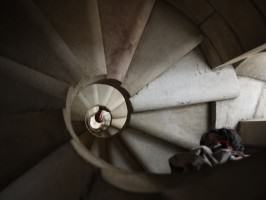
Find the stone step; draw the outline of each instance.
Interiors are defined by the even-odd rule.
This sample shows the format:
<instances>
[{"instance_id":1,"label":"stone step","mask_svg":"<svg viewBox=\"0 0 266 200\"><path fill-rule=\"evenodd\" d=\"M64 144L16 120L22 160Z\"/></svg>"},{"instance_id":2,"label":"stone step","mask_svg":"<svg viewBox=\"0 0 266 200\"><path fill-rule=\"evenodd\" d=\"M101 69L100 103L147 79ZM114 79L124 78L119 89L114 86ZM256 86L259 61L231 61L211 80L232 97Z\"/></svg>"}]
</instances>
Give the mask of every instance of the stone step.
<instances>
[{"instance_id":1,"label":"stone step","mask_svg":"<svg viewBox=\"0 0 266 200\"><path fill-rule=\"evenodd\" d=\"M3 57L0 56L0 71L1 75L10 80L18 82L23 85L23 84L33 88L36 90L40 91L48 95L60 98L65 100L68 84L64 82L58 80L52 77L34 70L20 64L7 58Z\"/></svg>"},{"instance_id":2,"label":"stone step","mask_svg":"<svg viewBox=\"0 0 266 200\"><path fill-rule=\"evenodd\" d=\"M98 88L98 84L95 84L91 85L83 89L82 88L82 93L87 100L92 106L100 104L99 103L99 99Z\"/></svg>"},{"instance_id":3,"label":"stone step","mask_svg":"<svg viewBox=\"0 0 266 200\"><path fill-rule=\"evenodd\" d=\"M265 84L262 90L261 95L259 99L259 101L257 105L254 117L256 119L261 119L266 118L266 89Z\"/></svg>"},{"instance_id":4,"label":"stone step","mask_svg":"<svg viewBox=\"0 0 266 200\"><path fill-rule=\"evenodd\" d=\"M71 115L73 121L84 121L87 110L89 109L91 105L82 92L79 92L77 97L74 100L71 109L72 112Z\"/></svg>"},{"instance_id":5,"label":"stone step","mask_svg":"<svg viewBox=\"0 0 266 200\"><path fill-rule=\"evenodd\" d=\"M147 21L153 6L155 0L110 0L98 0L102 30L107 66L108 78L115 79L121 81L123 80L133 56Z\"/></svg>"},{"instance_id":6,"label":"stone step","mask_svg":"<svg viewBox=\"0 0 266 200\"><path fill-rule=\"evenodd\" d=\"M121 135L121 136L125 141L126 143L135 154L138 158L143 164L146 168L149 173L170 173L170 168L168 160L168 159L181 149L178 147L163 141L157 138L148 135L136 130L132 129L125 129Z\"/></svg>"},{"instance_id":7,"label":"stone step","mask_svg":"<svg viewBox=\"0 0 266 200\"><path fill-rule=\"evenodd\" d=\"M126 102L123 102L121 105L112 111L112 118L122 118L127 116L128 115L128 111Z\"/></svg>"},{"instance_id":8,"label":"stone step","mask_svg":"<svg viewBox=\"0 0 266 200\"><path fill-rule=\"evenodd\" d=\"M76 154L70 144L65 144L50 154L40 162L24 174L9 185L5 189L1 191L0 195L0 199L11 200L24 200L33 199L44 200L48 199L52 200L69 199L78 199L84 194L87 189L87 185L93 180L95 169Z\"/></svg>"},{"instance_id":9,"label":"stone step","mask_svg":"<svg viewBox=\"0 0 266 200\"><path fill-rule=\"evenodd\" d=\"M114 89L111 95L107 104L108 109L112 112L113 111L123 104L125 101L124 97L121 94L118 90Z\"/></svg>"},{"instance_id":10,"label":"stone step","mask_svg":"<svg viewBox=\"0 0 266 200\"><path fill-rule=\"evenodd\" d=\"M253 119L257 109L257 106L263 90L264 83L260 81L253 79L245 77L239 77L240 91L240 96L232 100L218 101L213 104L212 112L215 117L213 127L218 128L226 127L229 128L236 128L237 124L241 120Z\"/></svg>"},{"instance_id":11,"label":"stone step","mask_svg":"<svg viewBox=\"0 0 266 200\"><path fill-rule=\"evenodd\" d=\"M187 149L191 149L198 146L202 134L208 130L208 122L209 118L208 113L208 104L198 104L194 105L176 108L161 110L149 111L141 113L132 113L130 121L129 126L133 128L171 143Z\"/></svg>"},{"instance_id":12,"label":"stone step","mask_svg":"<svg viewBox=\"0 0 266 200\"><path fill-rule=\"evenodd\" d=\"M194 26L172 6L162 1L157 1L155 4L152 12L136 51L124 81L122 84L132 96L147 84L169 68L173 66L176 62L193 49L201 42L202 38L200 34Z\"/></svg>"},{"instance_id":13,"label":"stone step","mask_svg":"<svg viewBox=\"0 0 266 200\"><path fill-rule=\"evenodd\" d=\"M236 69L237 74L241 76L249 77L255 79L263 81L266 81L266 71L265 67L266 61L266 53L264 52L249 56L251 57L249 57L239 65Z\"/></svg>"},{"instance_id":14,"label":"stone step","mask_svg":"<svg viewBox=\"0 0 266 200\"><path fill-rule=\"evenodd\" d=\"M116 118L112 119L111 125L116 128L118 129L122 129L127 119L127 117L122 117L124 118Z\"/></svg>"},{"instance_id":15,"label":"stone step","mask_svg":"<svg viewBox=\"0 0 266 200\"><path fill-rule=\"evenodd\" d=\"M259 119L249 120L244 120L239 122L239 133L241 137L244 144L249 145L263 147L261 146L266 146L266 118L258 120Z\"/></svg>"},{"instance_id":16,"label":"stone step","mask_svg":"<svg viewBox=\"0 0 266 200\"><path fill-rule=\"evenodd\" d=\"M64 42L49 23L42 15L37 7L30 1L11 1L1 5L1 12L0 19L1 17L0 46L0 53L1 55L9 58L37 71L44 73L59 80L71 83L75 82L80 79L81 73L73 55L68 49Z\"/></svg>"},{"instance_id":17,"label":"stone step","mask_svg":"<svg viewBox=\"0 0 266 200\"><path fill-rule=\"evenodd\" d=\"M117 136L116 136L111 139L111 143L109 148L111 161L110 159L111 164L121 169L126 170L131 172L138 171L142 171L142 166L137 159L134 154L131 150L126 144L121 137Z\"/></svg>"},{"instance_id":18,"label":"stone step","mask_svg":"<svg viewBox=\"0 0 266 200\"><path fill-rule=\"evenodd\" d=\"M18 80L9 80L7 75L1 71L0 74L2 75L0 79L0 88L2 95L0 99L0 106L1 114L8 113L15 113L36 112L50 110L62 109L65 104L65 99L59 98L45 94L39 90L35 89L24 84Z\"/></svg>"},{"instance_id":19,"label":"stone step","mask_svg":"<svg viewBox=\"0 0 266 200\"><path fill-rule=\"evenodd\" d=\"M70 137L66 129L61 110L56 110L52 111L48 111L18 114L0 115L1 134L0 138L1 144L0 156L1 162L6 164L1 166L1 175L0 188L2 188L36 164L42 159L57 148L59 146L68 141Z\"/></svg>"},{"instance_id":20,"label":"stone step","mask_svg":"<svg viewBox=\"0 0 266 200\"><path fill-rule=\"evenodd\" d=\"M79 1L71 0L60 0L56 1L50 0L45 1L39 0L33 0L54 27L66 43L76 57L85 74L86 75L90 76L106 74L106 67L103 44L102 39L101 33L100 20L98 10L97 0L83 0Z\"/></svg>"},{"instance_id":21,"label":"stone step","mask_svg":"<svg viewBox=\"0 0 266 200\"><path fill-rule=\"evenodd\" d=\"M223 69L214 71L210 69L205 61L201 52L197 48L184 57L177 63L159 77L150 83L138 93L130 99L133 107L134 112L144 111L171 107L187 105L201 103L234 98L239 95L239 84L233 67L229 66Z\"/></svg>"}]
</instances>

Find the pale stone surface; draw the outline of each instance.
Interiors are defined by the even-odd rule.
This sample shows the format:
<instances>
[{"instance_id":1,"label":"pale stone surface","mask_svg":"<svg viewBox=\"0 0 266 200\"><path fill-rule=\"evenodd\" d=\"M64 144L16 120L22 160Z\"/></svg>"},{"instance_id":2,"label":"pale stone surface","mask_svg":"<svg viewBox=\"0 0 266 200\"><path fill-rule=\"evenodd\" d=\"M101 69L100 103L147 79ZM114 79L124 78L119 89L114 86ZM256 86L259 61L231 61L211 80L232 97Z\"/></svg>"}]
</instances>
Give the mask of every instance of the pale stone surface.
<instances>
[{"instance_id":1,"label":"pale stone surface","mask_svg":"<svg viewBox=\"0 0 266 200\"><path fill-rule=\"evenodd\" d=\"M51 0L44 1L38 0L34 0L34 1L40 9L44 15L50 22L66 43L78 60L79 63L86 75L90 76L102 74L106 74L106 67L103 44L102 40L101 31L100 20L98 10L97 0L82 0L77 2L76 0L59 0L55 1Z\"/></svg>"},{"instance_id":2,"label":"pale stone surface","mask_svg":"<svg viewBox=\"0 0 266 200\"><path fill-rule=\"evenodd\" d=\"M257 119L259 119L266 118L266 88L264 84L264 87L261 93L261 94L256 110L254 118Z\"/></svg>"},{"instance_id":3,"label":"pale stone surface","mask_svg":"<svg viewBox=\"0 0 266 200\"><path fill-rule=\"evenodd\" d=\"M240 121L240 130L239 132L244 144L259 146L266 146L266 117L265 119L257 120L258 119L252 120Z\"/></svg>"},{"instance_id":4,"label":"pale stone surface","mask_svg":"<svg viewBox=\"0 0 266 200\"><path fill-rule=\"evenodd\" d=\"M99 0L99 10L101 21L104 45L107 67L108 78L110 78L122 81L123 80L131 61L135 51L153 7L155 0Z\"/></svg>"},{"instance_id":5,"label":"pale stone surface","mask_svg":"<svg viewBox=\"0 0 266 200\"><path fill-rule=\"evenodd\" d=\"M142 36L124 81L122 85L128 90L131 95L134 94L147 84L176 63L176 62L200 43L202 38L196 27L183 16L177 12L177 10L163 1L157 1L154 6L152 13Z\"/></svg>"},{"instance_id":6,"label":"pale stone surface","mask_svg":"<svg viewBox=\"0 0 266 200\"><path fill-rule=\"evenodd\" d=\"M263 53L259 53L251 56L249 57L237 67L236 71L238 75L244 76L256 79L263 81L266 81L266 54L264 51Z\"/></svg>"},{"instance_id":7,"label":"pale stone surface","mask_svg":"<svg viewBox=\"0 0 266 200\"><path fill-rule=\"evenodd\" d=\"M170 173L170 167L168 161L168 159L176 153L179 149L175 146L159 139L148 135L136 130L130 129L125 129L121 135L126 142L127 144L141 161L149 172L156 173Z\"/></svg>"},{"instance_id":8,"label":"pale stone surface","mask_svg":"<svg viewBox=\"0 0 266 200\"><path fill-rule=\"evenodd\" d=\"M213 71L209 68L199 50L194 50L181 59L178 63L152 82L130 99L132 103L135 112L165 108L207 102L220 100L233 98L239 96L239 83L232 65L220 70Z\"/></svg>"},{"instance_id":9,"label":"pale stone surface","mask_svg":"<svg viewBox=\"0 0 266 200\"><path fill-rule=\"evenodd\" d=\"M215 123L215 127L218 128L226 127L229 128L235 128L240 120L252 119L254 116L263 87L264 83L263 82L248 78L244 77L239 77L240 89L240 96L232 100L218 101L215 103L215 107L213 113L214 111L216 116Z\"/></svg>"},{"instance_id":10,"label":"pale stone surface","mask_svg":"<svg viewBox=\"0 0 266 200\"><path fill-rule=\"evenodd\" d=\"M136 129L144 132L166 141L177 145L186 148L191 149L199 145L200 138L203 133L207 131L208 127L208 104L199 104L195 105L183 107L164 110L151 111L147 112L139 113L133 113L131 116L130 124L129 126Z\"/></svg>"}]
</instances>

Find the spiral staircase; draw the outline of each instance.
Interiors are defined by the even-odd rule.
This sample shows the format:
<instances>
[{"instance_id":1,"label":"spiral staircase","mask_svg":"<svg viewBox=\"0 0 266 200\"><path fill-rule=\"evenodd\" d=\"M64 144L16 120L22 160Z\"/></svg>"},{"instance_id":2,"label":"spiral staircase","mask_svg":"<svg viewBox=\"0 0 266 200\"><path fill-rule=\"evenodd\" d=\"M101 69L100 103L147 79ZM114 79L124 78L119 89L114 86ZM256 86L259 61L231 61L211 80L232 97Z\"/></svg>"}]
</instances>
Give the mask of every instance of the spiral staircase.
<instances>
[{"instance_id":1,"label":"spiral staircase","mask_svg":"<svg viewBox=\"0 0 266 200\"><path fill-rule=\"evenodd\" d=\"M48 185L47 193L52 193L55 187L59 196L51 195L55 199L76 199L88 184L92 184L95 171L100 168L100 175L106 182L122 190L133 192L157 192L170 186L176 178L170 174L168 159L177 152L190 150L198 146L201 135L211 128L229 127L234 129L240 120L245 143L253 145L266 145L261 139L252 137L249 128L261 123L266 116L265 70L262 66L265 62L265 45L256 43L255 47L262 45L247 55L240 51L232 56L220 56L219 61L215 60L206 47L211 37L204 33L205 28L198 29L198 23L192 23L176 5L176 1L150 0L97 0L56 0L12 0L1 2L0 53L1 109L0 186L2 190L0 199L24 199L31 190L35 190L35 196L31 199L39 199L43 185ZM254 47L248 46L244 53ZM213 63L220 63L214 68Z\"/></svg>"}]
</instances>

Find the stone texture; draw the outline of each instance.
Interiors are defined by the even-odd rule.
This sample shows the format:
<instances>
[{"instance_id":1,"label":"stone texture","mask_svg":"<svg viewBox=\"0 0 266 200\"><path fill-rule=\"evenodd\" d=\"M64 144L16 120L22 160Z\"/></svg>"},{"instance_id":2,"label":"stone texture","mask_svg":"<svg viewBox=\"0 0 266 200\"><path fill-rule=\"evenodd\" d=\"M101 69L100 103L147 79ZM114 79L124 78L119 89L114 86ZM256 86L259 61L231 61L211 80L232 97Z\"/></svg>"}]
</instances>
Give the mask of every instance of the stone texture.
<instances>
[{"instance_id":1,"label":"stone texture","mask_svg":"<svg viewBox=\"0 0 266 200\"><path fill-rule=\"evenodd\" d=\"M151 81L157 77L163 72L176 63L181 58L199 44L201 40L201 36L194 26L181 15L170 5L161 1L157 1L154 6L152 13L143 34L129 69L122 85L128 90L131 95L133 95Z\"/></svg>"},{"instance_id":2,"label":"stone texture","mask_svg":"<svg viewBox=\"0 0 266 200\"><path fill-rule=\"evenodd\" d=\"M240 135L244 144L261 147L262 146L266 146L266 119L260 119L262 120L255 119L253 120L240 121L239 132Z\"/></svg>"},{"instance_id":3,"label":"stone texture","mask_svg":"<svg viewBox=\"0 0 266 200\"><path fill-rule=\"evenodd\" d=\"M29 169L54 150L60 145L69 140L70 136L66 130L61 110L51 111L33 113L0 115L1 130L0 139L1 143L0 148L1 167L0 180L0 187L2 188Z\"/></svg>"},{"instance_id":4,"label":"stone texture","mask_svg":"<svg viewBox=\"0 0 266 200\"><path fill-rule=\"evenodd\" d=\"M48 95L33 88L23 84L17 81L6 79L6 77L1 76L0 81L0 89L3 94L0 99L0 109L2 114L7 113L23 113L32 111L33 112L48 110L60 109L64 107L65 103L65 99L56 98L56 97Z\"/></svg>"},{"instance_id":5,"label":"stone texture","mask_svg":"<svg viewBox=\"0 0 266 200\"><path fill-rule=\"evenodd\" d=\"M237 39L222 17L221 17L217 14L215 14L210 17L201 25L201 29L208 39L210 40L217 52L223 63L234 58L240 55L243 51L240 46Z\"/></svg>"},{"instance_id":6,"label":"stone texture","mask_svg":"<svg viewBox=\"0 0 266 200\"><path fill-rule=\"evenodd\" d=\"M262 52L264 53L259 53L249 57L244 61L237 67L236 71L238 75L248 77L259 80L264 81L266 81L266 66L265 68L266 62L266 53Z\"/></svg>"},{"instance_id":7,"label":"stone texture","mask_svg":"<svg viewBox=\"0 0 266 200\"><path fill-rule=\"evenodd\" d=\"M203 133L207 131L208 127L208 122L209 118L208 113L208 104L200 104L196 105L188 106L184 107L162 110L152 111L140 113L132 113L129 126L133 128L166 141L177 145L184 148L191 149L199 145L200 138Z\"/></svg>"},{"instance_id":8,"label":"stone texture","mask_svg":"<svg viewBox=\"0 0 266 200\"><path fill-rule=\"evenodd\" d=\"M148 135L133 129L125 129L121 135L128 145L143 164L149 173L170 173L170 167L168 161L168 159L181 149L174 145L173 145L154 137Z\"/></svg>"},{"instance_id":9,"label":"stone texture","mask_svg":"<svg viewBox=\"0 0 266 200\"><path fill-rule=\"evenodd\" d=\"M108 150L110 153L110 160L113 165L121 169L131 172L142 172L144 171L143 164L143 162L142 164L137 156L136 158L136 155L134 151L130 148L130 146L125 143L124 138L120 137L120 134L111 138L111 140L110 145ZM125 133L121 133L121 135L123 134Z\"/></svg>"},{"instance_id":10,"label":"stone texture","mask_svg":"<svg viewBox=\"0 0 266 200\"><path fill-rule=\"evenodd\" d=\"M218 101L215 103L215 107L213 111L214 112L215 112L216 117L215 124L215 128L220 128L224 127L231 128L235 128L240 120L252 119L254 117L259 100L262 90L263 86L263 82L248 78L244 77L239 77L240 91L240 96L232 100Z\"/></svg>"},{"instance_id":11,"label":"stone texture","mask_svg":"<svg viewBox=\"0 0 266 200\"><path fill-rule=\"evenodd\" d=\"M208 102L226 99L234 98L239 95L239 84L233 67L229 66L221 70L213 71L209 68L199 50L195 50L185 56L176 64L171 68L149 84L138 93L130 99L133 107L134 112L138 112L142 111L160 109L164 108Z\"/></svg>"},{"instance_id":12,"label":"stone texture","mask_svg":"<svg viewBox=\"0 0 266 200\"><path fill-rule=\"evenodd\" d=\"M48 156L35 166L29 170L6 188L0 193L0 200L26 200L30 199L47 200L71 200L83 198L87 196L88 190L92 183L93 179L93 174L95 170L87 163L80 158L72 148L70 144L67 144L62 146Z\"/></svg>"},{"instance_id":13,"label":"stone texture","mask_svg":"<svg viewBox=\"0 0 266 200\"><path fill-rule=\"evenodd\" d=\"M262 17L261 17L259 13L253 5L250 0L233 0L235 1L227 0L209 0L212 5L225 19L239 39L240 42L246 51L254 48L266 42L266 27Z\"/></svg>"},{"instance_id":14,"label":"stone texture","mask_svg":"<svg viewBox=\"0 0 266 200\"><path fill-rule=\"evenodd\" d=\"M196 0L198 1L192 0L166 0L173 5L180 11L183 13L195 23L198 24L200 24L205 20L214 12L213 8L209 5L208 1L204 0Z\"/></svg>"},{"instance_id":15,"label":"stone texture","mask_svg":"<svg viewBox=\"0 0 266 200\"><path fill-rule=\"evenodd\" d=\"M204 39L200 45L200 47L203 53L206 58L207 61L211 68L213 68L222 64L223 63L217 51L214 46L210 41L208 38L204 38Z\"/></svg>"},{"instance_id":16,"label":"stone texture","mask_svg":"<svg viewBox=\"0 0 266 200\"><path fill-rule=\"evenodd\" d=\"M65 100L67 90L68 86L69 85L64 82L62 82L44 74L26 67L18 63L3 57L0 57L0 71L1 75L6 77L7 78L16 82L16 81L22 84L26 85L44 93L48 95L54 96Z\"/></svg>"},{"instance_id":17,"label":"stone texture","mask_svg":"<svg viewBox=\"0 0 266 200\"><path fill-rule=\"evenodd\" d=\"M259 46L240 55L230 60L219 66L219 67L223 68L222 67L233 64L239 64L239 62L240 62L263 51L265 51L266 47L266 44L263 44Z\"/></svg>"},{"instance_id":18,"label":"stone texture","mask_svg":"<svg viewBox=\"0 0 266 200\"><path fill-rule=\"evenodd\" d=\"M261 96L260 96L258 104L256 110L254 117L256 119L260 119L265 118L266 120L266 89L265 84L263 90L262 88Z\"/></svg>"},{"instance_id":19,"label":"stone texture","mask_svg":"<svg viewBox=\"0 0 266 200\"><path fill-rule=\"evenodd\" d=\"M1 4L1 12L0 20L1 18L0 39L0 54L22 64L60 80L71 83L80 78L81 73L75 60L71 52L67 48L63 41L42 15L38 12L38 8L31 3L31 1L6 1Z\"/></svg>"},{"instance_id":20,"label":"stone texture","mask_svg":"<svg viewBox=\"0 0 266 200\"><path fill-rule=\"evenodd\" d=\"M99 0L99 10L101 21L103 37L107 67L108 78L111 78L122 81L126 73L135 51L153 6L154 0Z\"/></svg>"},{"instance_id":21,"label":"stone texture","mask_svg":"<svg viewBox=\"0 0 266 200\"><path fill-rule=\"evenodd\" d=\"M103 44L102 40L101 31L100 20L98 10L97 0L59 0L55 1L51 0L44 1L40 0L33 0L40 9L44 15L50 22L66 43L76 57L86 76L90 76L106 74L106 65L105 61Z\"/></svg>"}]
</instances>

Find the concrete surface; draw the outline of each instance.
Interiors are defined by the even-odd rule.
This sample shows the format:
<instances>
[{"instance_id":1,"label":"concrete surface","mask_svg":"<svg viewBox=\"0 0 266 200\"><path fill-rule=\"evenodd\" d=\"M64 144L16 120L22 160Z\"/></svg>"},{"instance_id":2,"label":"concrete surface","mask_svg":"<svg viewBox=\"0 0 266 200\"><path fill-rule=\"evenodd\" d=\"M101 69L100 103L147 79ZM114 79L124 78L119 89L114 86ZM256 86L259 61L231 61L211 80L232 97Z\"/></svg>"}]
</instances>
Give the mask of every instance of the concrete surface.
<instances>
[{"instance_id":1,"label":"concrete surface","mask_svg":"<svg viewBox=\"0 0 266 200\"><path fill-rule=\"evenodd\" d=\"M60 145L68 141L70 136L66 129L61 110L56 110L54 111L47 111L32 113L1 115L0 118L1 131L0 138L1 143L0 148L1 169L0 178L0 188L2 188L22 174L27 170L32 167L42 159L57 148Z\"/></svg>"},{"instance_id":2,"label":"concrete surface","mask_svg":"<svg viewBox=\"0 0 266 200\"><path fill-rule=\"evenodd\" d=\"M7 188L0 192L0 200L31 200L35 199L42 200L71 200L85 198L89 194L87 194L94 180L94 168L90 165L81 159L75 152L70 144L65 144L50 154L40 162L16 180L10 184Z\"/></svg>"},{"instance_id":3,"label":"concrete surface","mask_svg":"<svg viewBox=\"0 0 266 200\"><path fill-rule=\"evenodd\" d=\"M239 133L241 137L244 144L261 147L264 146L266 146L266 118L262 119L260 119L248 120L240 121L239 128Z\"/></svg>"},{"instance_id":4,"label":"concrete surface","mask_svg":"<svg viewBox=\"0 0 266 200\"><path fill-rule=\"evenodd\" d=\"M153 0L115 0L111 1L107 0L99 0L99 10L102 28L104 46L107 65L108 78L112 78L121 81L123 80L133 56L144 29L147 21L149 17L155 1Z\"/></svg>"},{"instance_id":5,"label":"concrete surface","mask_svg":"<svg viewBox=\"0 0 266 200\"><path fill-rule=\"evenodd\" d=\"M64 82L58 80L39 72L26 67L18 63L8 59L9 58L0 57L0 70L1 76L5 76L4 77L19 83L26 85L44 93L48 95L60 98L64 100L65 100L68 87L68 84Z\"/></svg>"},{"instance_id":6,"label":"concrete surface","mask_svg":"<svg viewBox=\"0 0 266 200\"><path fill-rule=\"evenodd\" d=\"M214 11L214 9L209 5L208 1L204 0L185 0L179 1L181 0L167 0L168 2L174 6L180 11L183 13L195 23L198 24L200 24L206 20Z\"/></svg>"},{"instance_id":7,"label":"concrete surface","mask_svg":"<svg viewBox=\"0 0 266 200\"><path fill-rule=\"evenodd\" d=\"M254 117L256 119L261 119L266 118L266 91L265 84L263 90L262 88L261 96L260 96L258 104L256 110Z\"/></svg>"},{"instance_id":8,"label":"concrete surface","mask_svg":"<svg viewBox=\"0 0 266 200\"><path fill-rule=\"evenodd\" d=\"M200 27L203 32L212 44L216 50L223 63L236 57L240 55L243 51L239 43L237 38L227 24L223 17L215 13L205 21L204 22ZM215 67L217 66L212 66Z\"/></svg>"},{"instance_id":9,"label":"concrete surface","mask_svg":"<svg viewBox=\"0 0 266 200\"><path fill-rule=\"evenodd\" d=\"M46 20L31 2L32 1L9 1L1 5L1 25L2 23L0 34L0 54L35 70L46 74L59 80L71 83L76 81L77 77L76 70L78 70L78 65L73 65L71 52L67 51L66 47L63 41Z\"/></svg>"},{"instance_id":10,"label":"concrete surface","mask_svg":"<svg viewBox=\"0 0 266 200\"><path fill-rule=\"evenodd\" d=\"M235 128L240 120L252 119L254 117L259 100L264 84L263 82L248 78L244 77L239 77L240 91L240 96L232 100L218 101L215 103L213 112L216 117L215 124L214 123L215 128L220 128L224 127L231 128Z\"/></svg>"},{"instance_id":11,"label":"concrete surface","mask_svg":"<svg viewBox=\"0 0 266 200\"><path fill-rule=\"evenodd\" d=\"M168 161L168 159L181 149L176 146L169 143L136 130L132 129L125 129L121 135L125 141L126 143L135 154L141 162L145 167L146 170L150 173L170 173L170 167Z\"/></svg>"},{"instance_id":12,"label":"concrete surface","mask_svg":"<svg viewBox=\"0 0 266 200\"><path fill-rule=\"evenodd\" d=\"M199 105L194 105L176 108L166 109L165 110L149 111L141 113L132 113L129 126L133 128L166 141L177 145L184 148L191 149L199 145L200 137L204 133L208 130L208 104L197 104Z\"/></svg>"},{"instance_id":13,"label":"concrete surface","mask_svg":"<svg viewBox=\"0 0 266 200\"><path fill-rule=\"evenodd\" d=\"M150 83L138 93L130 99L134 112L153 110L171 107L188 105L234 98L238 96L240 91L238 81L233 67L229 66L221 70L213 71L209 68L204 59L203 56L199 50L194 50L185 56L176 64L156 79Z\"/></svg>"},{"instance_id":14,"label":"concrete surface","mask_svg":"<svg viewBox=\"0 0 266 200\"><path fill-rule=\"evenodd\" d=\"M218 0L210 0L209 2L220 15L222 15L240 42L241 45L244 49L246 51L250 50L260 45L265 42L266 38L266 28L264 20L261 16L259 11L256 8L252 2L248 0L233 0L235 1L227 0L222 1Z\"/></svg>"},{"instance_id":15,"label":"concrete surface","mask_svg":"<svg viewBox=\"0 0 266 200\"><path fill-rule=\"evenodd\" d=\"M196 47L200 43L202 38L196 27L183 16L177 12L177 10L170 5L160 0L156 2L139 44L124 81L122 84L132 96L141 89L148 83L172 66L186 54Z\"/></svg>"},{"instance_id":16,"label":"concrete surface","mask_svg":"<svg viewBox=\"0 0 266 200\"><path fill-rule=\"evenodd\" d=\"M44 1L40 0L33 0L40 9L44 15L50 22L66 43L70 49L76 57L79 64L83 70L85 75L90 76L106 74L106 67L102 37L97 1L95 0L83 0L79 1L71 0L59 0L55 1L51 0Z\"/></svg>"},{"instance_id":17,"label":"concrete surface","mask_svg":"<svg viewBox=\"0 0 266 200\"><path fill-rule=\"evenodd\" d=\"M237 74L241 76L249 77L255 79L263 81L266 81L266 67L265 69L266 61L266 53L264 52L249 56L251 57L249 57L239 65L236 69Z\"/></svg>"}]
</instances>

